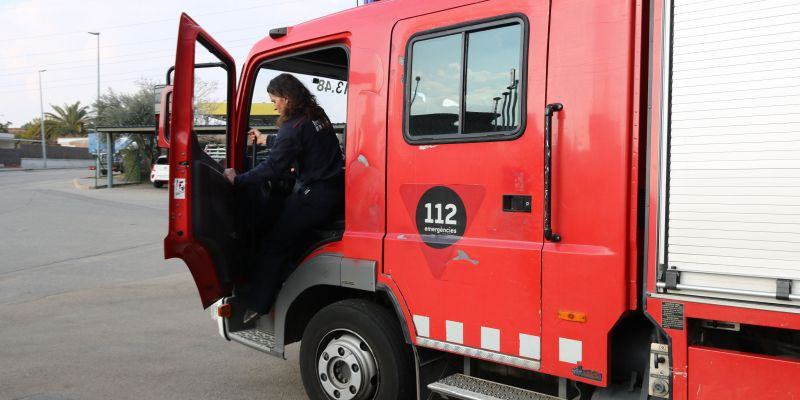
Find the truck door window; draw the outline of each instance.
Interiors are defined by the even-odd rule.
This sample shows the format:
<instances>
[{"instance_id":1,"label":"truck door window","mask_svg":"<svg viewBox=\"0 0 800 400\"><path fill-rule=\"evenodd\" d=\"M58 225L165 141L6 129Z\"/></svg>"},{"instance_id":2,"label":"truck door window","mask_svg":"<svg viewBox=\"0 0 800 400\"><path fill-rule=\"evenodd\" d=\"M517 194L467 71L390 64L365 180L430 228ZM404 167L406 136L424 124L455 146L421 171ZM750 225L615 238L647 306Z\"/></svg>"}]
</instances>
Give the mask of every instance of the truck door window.
<instances>
[{"instance_id":1,"label":"truck door window","mask_svg":"<svg viewBox=\"0 0 800 400\"><path fill-rule=\"evenodd\" d=\"M429 135L458 133L461 107L461 68L462 40L461 35L450 35L446 36L417 41L413 46L413 56L415 61L412 67L408 82L412 86L411 95L408 100L409 122L409 130L412 135Z\"/></svg>"},{"instance_id":2,"label":"truck door window","mask_svg":"<svg viewBox=\"0 0 800 400\"><path fill-rule=\"evenodd\" d=\"M513 131L518 127L520 107L519 100L519 87L521 67L521 25L515 25L468 33L466 84L466 107L464 133L477 133L495 131Z\"/></svg>"},{"instance_id":3,"label":"truck door window","mask_svg":"<svg viewBox=\"0 0 800 400\"><path fill-rule=\"evenodd\" d=\"M517 17L468 27L421 34L412 38L408 48L409 65L405 80L406 139L411 142L466 141L508 139L518 136L522 132L524 99L524 36L523 21Z\"/></svg>"},{"instance_id":4,"label":"truck door window","mask_svg":"<svg viewBox=\"0 0 800 400\"><path fill-rule=\"evenodd\" d=\"M279 115L268 97L266 89L271 80L282 73L290 73L297 77L316 98L320 106L325 110L344 149L344 137L346 121L349 64L347 51L342 46L333 46L299 53L284 57L268 60L260 65L252 90L249 114L249 127L257 129L273 138L279 128L275 125ZM245 169L250 169L267 157L272 140L268 139L267 143L254 148L247 146Z\"/></svg>"},{"instance_id":5,"label":"truck door window","mask_svg":"<svg viewBox=\"0 0 800 400\"><path fill-rule=\"evenodd\" d=\"M228 141L227 137L228 117L227 81L228 77L227 72L222 66L219 58L210 52L203 46L196 46L195 65L210 65L218 62L220 66L213 66L195 69L193 108L193 121L195 133L202 151L223 167L226 166L227 147Z\"/></svg>"}]
</instances>

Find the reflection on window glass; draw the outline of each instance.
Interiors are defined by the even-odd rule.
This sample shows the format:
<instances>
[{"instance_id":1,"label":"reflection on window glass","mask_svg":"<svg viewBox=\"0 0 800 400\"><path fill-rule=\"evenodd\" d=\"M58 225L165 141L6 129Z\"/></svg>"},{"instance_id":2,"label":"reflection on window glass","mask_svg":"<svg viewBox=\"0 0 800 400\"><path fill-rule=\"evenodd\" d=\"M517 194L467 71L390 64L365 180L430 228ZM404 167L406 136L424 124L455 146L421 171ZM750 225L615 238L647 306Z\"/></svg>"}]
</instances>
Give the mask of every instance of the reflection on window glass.
<instances>
[{"instance_id":1,"label":"reflection on window glass","mask_svg":"<svg viewBox=\"0 0 800 400\"><path fill-rule=\"evenodd\" d=\"M413 63L410 76L405 79L410 87L408 104L409 114L409 135L429 135L458 133L461 101L461 78L462 74L461 59L462 46L460 33L443 37L417 41L413 44L412 53Z\"/></svg>"},{"instance_id":2,"label":"reflection on window glass","mask_svg":"<svg viewBox=\"0 0 800 400\"><path fill-rule=\"evenodd\" d=\"M504 27L469 33L468 38L466 94L465 100L466 106L464 133L470 133L514 130L519 124L519 115L520 103L519 98L521 35L521 26L517 24Z\"/></svg>"},{"instance_id":3,"label":"reflection on window glass","mask_svg":"<svg viewBox=\"0 0 800 400\"><path fill-rule=\"evenodd\" d=\"M415 136L449 135L446 139L451 140L459 134L491 134L499 131L506 135L515 133L520 125L522 102L522 23L498 23L490 27L468 28L448 35L428 39L422 38L412 43L410 72L406 78L406 91L408 135ZM462 64L466 58L466 67Z\"/></svg>"}]
</instances>

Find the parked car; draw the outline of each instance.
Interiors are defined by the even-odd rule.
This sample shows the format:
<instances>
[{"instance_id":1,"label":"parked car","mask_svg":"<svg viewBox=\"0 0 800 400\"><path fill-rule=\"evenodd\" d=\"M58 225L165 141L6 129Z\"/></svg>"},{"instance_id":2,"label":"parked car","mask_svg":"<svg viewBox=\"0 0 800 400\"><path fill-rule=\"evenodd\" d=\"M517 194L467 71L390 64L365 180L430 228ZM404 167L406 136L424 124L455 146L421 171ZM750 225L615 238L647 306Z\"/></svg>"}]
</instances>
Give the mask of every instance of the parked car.
<instances>
[{"instance_id":1,"label":"parked car","mask_svg":"<svg viewBox=\"0 0 800 400\"><path fill-rule=\"evenodd\" d=\"M167 156L159 156L156 161L152 166L151 170L150 179L154 187L159 188L163 186L169 179L169 162Z\"/></svg>"},{"instance_id":2,"label":"parked car","mask_svg":"<svg viewBox=\"0 0 800 400\"><path fill-rule=\"evenodd\" d=\"M112 164L112 172L124 172L121 154L115 152ZM107 173L107 153L101 153L99 162L100 166L100 172L104 177ZM96 165L91 165L88 169L92 171L96 170Z\"/></svg>"}]
</instances>

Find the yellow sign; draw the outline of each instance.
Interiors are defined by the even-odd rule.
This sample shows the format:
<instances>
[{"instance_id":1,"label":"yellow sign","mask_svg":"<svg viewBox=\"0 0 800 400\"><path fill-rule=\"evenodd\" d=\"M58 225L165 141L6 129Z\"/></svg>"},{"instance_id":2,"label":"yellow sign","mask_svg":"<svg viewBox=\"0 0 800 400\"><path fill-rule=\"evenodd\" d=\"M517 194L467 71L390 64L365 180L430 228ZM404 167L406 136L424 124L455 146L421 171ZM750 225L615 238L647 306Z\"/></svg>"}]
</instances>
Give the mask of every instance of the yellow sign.
<instances>
[{"instance_id":1,"label":"yellow sign","mask_svg":"<svg viewBox=\"0 0 800 400\"><path fill-rule=\"evenodd\" d=\"M198 105L198 109L202 110L204 115L213 116L219 116L223 117L227 116L227 103L204 103ZM273 104L269 103L254 103L251 105L250 116L277 116L279 115Z\"/></svg>"}]
</instances>

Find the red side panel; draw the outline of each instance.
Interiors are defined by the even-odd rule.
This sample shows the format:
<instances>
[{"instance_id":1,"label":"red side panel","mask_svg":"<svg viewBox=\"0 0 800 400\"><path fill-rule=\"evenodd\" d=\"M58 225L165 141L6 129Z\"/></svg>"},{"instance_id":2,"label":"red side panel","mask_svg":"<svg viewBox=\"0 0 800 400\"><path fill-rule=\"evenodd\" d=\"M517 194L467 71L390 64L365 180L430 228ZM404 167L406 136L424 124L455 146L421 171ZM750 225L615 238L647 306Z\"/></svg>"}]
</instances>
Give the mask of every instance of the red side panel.
<instances>
[{"instance_id":1,"label":"red side panel","mask_svg":"<svg viewBox=\"0 0 800 400\"><path fill-rule=\"evenodd\" d=\"M552 3L546 103L562 103L564 108L553 122L553 230L563 237L560 243L546 242L542 252L542 372L604 386L610 381L608 333L632 303L630 262L636 262L631 255L630 231L635 225L629 219L632 184L633 130L634 78L636 3L631 1L560 1ZM588 316L584 323L560 319L559 312L580 312Z\"/></svg>"},{"instance_id":2,"label":"red side panel","mask_svg":"<svg viewBox=\"0 0 800 400\"><path fill-rule=\"evenodd\" d=\"M800 362L789 361L770 357L697 347L689 347L687 329L665 329L666 334L671 338L672 364L673 379L672 386L673 400L679 400L695 398L711 399L748 398L744 397L710 396L696 397L698 382L702 382L704 386L720 384L731 384L735 386L748 380L733 375L729 378L720 372L708 371L709 368L719 368L720 360L728 359L709 358L708 354L736 355L740 357L746 357L747 374L754 374L765 367L760 363L765 360L787 362L794 367L790 370L797 372ZM662 303L680 304L684 310L684 326L687 326L689 319L704 319L743 323L754 325L796 330L800 329L800 319L797 318L797 314L763 310L744 309L739 307L697 303L687 301L667 300L650 297L647 302L647 307L656 324L662 325ZM800 393L800 388L787 386L787 376L781 372L784 367L779 363L769 367L770 374L763 373L758 380L760 385L770 387L786 387L793 393ZM771 398L755 396L750 398L754 399ZM698 353L707 357L697 357ZM698 352L699 348L707 353ZM694 383L695 387L690 386Z\"/></svg>"},{"instance_id":3,"label":"red side panel","mask_svg":"<svg viewBox=\"0 0 800 400\"><path fill-rule=\"evenodd\" d=\"M701 347L689 347L689 363L691 367L689 378L689 399L702 399L751 400L790 399L800 393L800 361L793 361L772 357Z\"/></svg>"}]
</instances>

